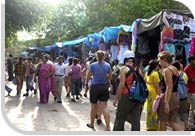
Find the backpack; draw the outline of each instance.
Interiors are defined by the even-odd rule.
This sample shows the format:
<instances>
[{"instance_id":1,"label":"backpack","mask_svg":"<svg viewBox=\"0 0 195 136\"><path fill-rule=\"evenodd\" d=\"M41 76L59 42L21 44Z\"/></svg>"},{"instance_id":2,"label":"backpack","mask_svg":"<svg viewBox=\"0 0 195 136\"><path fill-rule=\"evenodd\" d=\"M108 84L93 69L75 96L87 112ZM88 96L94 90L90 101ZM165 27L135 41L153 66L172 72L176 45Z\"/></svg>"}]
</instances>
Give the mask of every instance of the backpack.
<instances>
[{"instance_id":1,"label":"backpack","mask_svg":"<svg viewBox=\"0 0 195 136\"><path fill-rule=\"evenodd\" d=\"M134 102L144 103L148 96L148 90L145 82L143 78L139 73L140 72L134 71L134 69L132 67L126 66L129 67L129 70L127 74L126 73L126 78L132 73L133 73L133 77L132 84L130 88L129 89L126 82L125 85L127 88L131 97Z\"/></svg>"},{"instance_id":2,"label":"backpack","mask_svg":"<svg viewBox=\"0 0 195 136\"><path fill-rule=\"evenodd\" d=\"M177 90L178 88L179 97L181 100L184 99L188 98L187 97L187 88L185 84L185 82L183 78L183 74L185 73L181 72L181 74L179 76L178 85Z\"/></svg>"}]
</instances>

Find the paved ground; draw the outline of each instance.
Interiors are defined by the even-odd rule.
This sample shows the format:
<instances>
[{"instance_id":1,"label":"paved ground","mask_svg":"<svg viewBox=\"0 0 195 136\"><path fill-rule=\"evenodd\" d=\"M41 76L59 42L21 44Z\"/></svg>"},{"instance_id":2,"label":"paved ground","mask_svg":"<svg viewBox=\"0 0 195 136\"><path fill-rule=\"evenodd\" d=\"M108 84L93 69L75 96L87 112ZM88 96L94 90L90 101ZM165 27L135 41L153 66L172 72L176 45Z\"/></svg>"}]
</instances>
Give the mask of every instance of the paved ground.
<instances>
[{"instance_id":1,"label":"paved ground","mask_svg":"<svg viewBox=\"0 0 195 136\"><path fill-rule=\"evenodd\" d=\"M71 100L65 97L65 89L63 86L62 100L63 100L62 104L55 103L53 97L51 93L49 99L49 104L39 104L39 95L34 95L32 91L28 97L19 96L15 96L16 92L16 86L10 82L6 82L7 85L13 89L10 96L5 98L5 112L11 124L15 127L21 130L28 131L94 131L86 126L89 121L90 110L90 106L89 99L83 97L75 103L70 101ZM109 108L111 119L111 128L112 130L115 117L116 109L112 104L113 99L113 95L110 95L109 104ZM145 110L143 110L141 120L141 131L146 131ZM95 124L96 131L104 131L105 128L103 116L102 115L103 124L99 125ZM130 131L131 126L129 123L125 123L125 131ZM25 93L26 88L24 83L22 94Z\"/></svg>"},{"instance_id":2,"label":"paved ground","mask_svg":"<svg viewBox=\"0 0 195 136\"><path fill-rule=\"evenodd\" d=\"M41 104L37 101L39 101L39 96L34 94L30 92L30 96L26 97L20 96L15 96L16 92L16 86L10 82L6 82L7 85L13 89L10 96L5 98L5 111L9 120L13 126L22 130L29 131L85 131L93 131L85 125L89 122L90 106L89 99L83 97L75 103L70 101L71 100L65 97L65 88L63 88L63 97L62 95L63 100L62 104L55 103L53 97L51 93L49 99L49 104ZM113 96L114 95L110 95L109 105L109 109L111 118L111 130L113 127L113 123L115 118L116 108L112 106ZM103 124L99 125L95 124L96 131L104 131L105 128L103 116L102 115ZM143 112L141 122L141 131L145 131L145 112ZM130 131L131 125L127 122L125 128ZM21 92L25 93L25 83Z\"/></svg>"}]
</instances>

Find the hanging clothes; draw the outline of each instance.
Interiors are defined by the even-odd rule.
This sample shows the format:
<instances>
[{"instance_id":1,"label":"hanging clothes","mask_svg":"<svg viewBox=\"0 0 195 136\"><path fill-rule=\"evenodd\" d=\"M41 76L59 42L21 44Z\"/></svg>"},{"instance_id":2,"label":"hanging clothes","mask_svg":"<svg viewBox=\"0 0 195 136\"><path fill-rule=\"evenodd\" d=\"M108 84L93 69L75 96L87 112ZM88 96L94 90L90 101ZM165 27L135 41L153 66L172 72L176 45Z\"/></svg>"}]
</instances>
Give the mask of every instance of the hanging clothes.
<instances>
[{"instance_id":1,"label":"hanging clothes","mask_svg":"<svg viewBox=\"0 0 195 136\"><path fill-rule=\"evenodd\" d=\"M186 56L185 49L184 45L176 45L175 48L176 53L174 54L177 56L183 56L183 65L187 64L186 63Z\"/></svg>"},{"instance_id":2,"label":"hanging clothes","mask_svg":"<svg viewBox=\"0 0 195 136\"><path fill-rule=\"evenodd\" d=\"M161 38L160 51L164 51L164 43L167 42L172 41L174 37L174 32L173 28L165 26L164 26L162 31L161 34Z\"/></svg>"},{"instance_id":3,"label":"hanging clothes","mask_svg":"<svg viewBox=\"0 0 195 136\"><path fill-rule=\"evenodd\" d=\"M137 42L136 53L137 53L141 55L145 55L150 53L149 42L148 36L146 32L145 34L144 34L137 36L137 39L136 44Z\"/></svg>"},{"instance_id":4,"label":"hanging clothes","mask_svg":"<svg viewBox=\"0 0 195 136\"><path fill-rule=\"evenodd\" d=\"M186 59L186 65L188 65L189 64L188 59L187 55L188 56L189 56L188 51L189 53L190 45L191 44L187 43L183 46L185 47Z\"/></svg>"},{"instance_id":5,"label":"hanging clothes","mask_svg":"<svg viewBox=\"0 0 195 136\"><path fill-rule=\"evenodd\" d=\"M165 43L164 46L164 51L166 51L170 53L171 54L175 54L176 52L175 45L171 43Z\"/></svg>"},{"instance_id":6,"label":"hanging clothes","mask_svg":"<svg viewBox=\"0 0 195 136\"><path fill-rule=\"evenodd\" d=\"M191 56L195 54L195 37L193 37L191 41L189 52L188 56Z\"/></svg>"},{"instance_id":7,"label":"hanging clothes","mask_svg":"<svg viewBox=\"0 0 195 136\"><path fill-rule=\"evenodd\" d=\"M111 55L111 61L113 61L117 59L118 45L113 45L110 47Z\"/></svg>"},{"instance_id":8,"label":"hanging clothes","mask_svg":"<svg viewBox=\"0 0 195 136\"><path fill-rule=\"evenodd\" d=\"M126 50L130 50L128 49L128 45L120 45L119 49L120 47L119 52L117 57L119 61L119 64L123 64L124 62L124 53Z\"/></svg>"}]
</instances>

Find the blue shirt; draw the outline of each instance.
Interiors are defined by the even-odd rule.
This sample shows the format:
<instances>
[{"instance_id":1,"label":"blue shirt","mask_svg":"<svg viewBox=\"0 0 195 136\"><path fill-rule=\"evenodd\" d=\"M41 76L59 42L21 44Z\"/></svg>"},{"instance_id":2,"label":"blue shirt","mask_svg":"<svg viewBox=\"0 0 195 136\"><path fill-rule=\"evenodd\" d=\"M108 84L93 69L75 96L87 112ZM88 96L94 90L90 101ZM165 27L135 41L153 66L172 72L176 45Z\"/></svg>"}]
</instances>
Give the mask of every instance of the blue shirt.
<instances>
[{"instance_id":1,"label":"blue shirt","mask_svg":"<svg viewBox=\"0 0 195 136\"><path fill-rule=\"evenodd\" d=\"M111 69L110 64L109 64L106 62L95 62L91 64L89 70L90 74L91 72L93 76L92 81L92 85L97 84L106 84L108 83L107 74L111 72Z\"/></svg>"}]
</instances>

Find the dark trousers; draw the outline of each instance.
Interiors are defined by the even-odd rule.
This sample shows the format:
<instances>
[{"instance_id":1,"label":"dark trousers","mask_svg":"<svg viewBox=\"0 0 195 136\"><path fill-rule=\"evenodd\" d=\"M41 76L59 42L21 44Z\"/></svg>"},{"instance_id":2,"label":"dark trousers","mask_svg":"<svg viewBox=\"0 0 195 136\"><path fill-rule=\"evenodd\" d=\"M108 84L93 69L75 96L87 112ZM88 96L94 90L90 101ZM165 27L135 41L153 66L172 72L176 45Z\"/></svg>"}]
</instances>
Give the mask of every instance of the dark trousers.
<instances>
[{"instance_id":1,"label":"dark trousers","mask_svg":"<svg viewBox=\"0 0 195 136\"><path fill-rule=\"evenodd\" d=\"M127 121L131 123L131 131L140 131L140 121L142 109L143 104L135 102L133 102L133 101L129 99L129 94L124 94L126 95L121 95L120 99L119 100L118 107L117 105L116 117L115 119L113 131L124 131L124 125L125 121Z\"/></svg>"},{"instance_id":2,"label":"dark trousers","mask_svg":"<svg viewBox=\"0 0 195 136\"><path fill-rule=\"evenodd\" d=\"M116 94L116 91L118 87L119 82L118 77L118 75L112 75L112 83L113 89L113 93Z\"/></svg>"},{"instance_id":3,"label":"dark trousers","mask_svg":"<svg viewBox=\"0 0 195 136\"><path fill-rule=\"evenodd\" d=\"M8 67L8 80L11 81L12 81L14 77L13 76L13 67Z\"/></svg>"},{"instance_id":4,"label":"dark trousers","mask_svg":"<svg viewBox=\"0 0 195 136\"><path fill-rule=\"evenodd\" d=\"M79 95L80 91L81 78L77 78L79 79L71 79L71 94L74 95Z\"/></svg>"}]
</instances>

